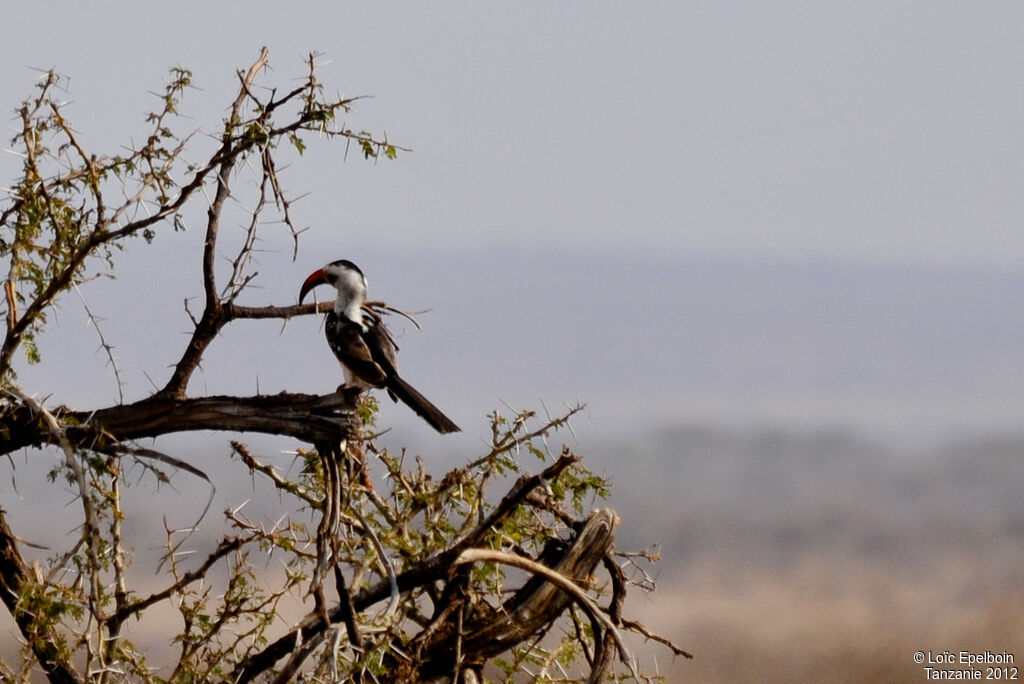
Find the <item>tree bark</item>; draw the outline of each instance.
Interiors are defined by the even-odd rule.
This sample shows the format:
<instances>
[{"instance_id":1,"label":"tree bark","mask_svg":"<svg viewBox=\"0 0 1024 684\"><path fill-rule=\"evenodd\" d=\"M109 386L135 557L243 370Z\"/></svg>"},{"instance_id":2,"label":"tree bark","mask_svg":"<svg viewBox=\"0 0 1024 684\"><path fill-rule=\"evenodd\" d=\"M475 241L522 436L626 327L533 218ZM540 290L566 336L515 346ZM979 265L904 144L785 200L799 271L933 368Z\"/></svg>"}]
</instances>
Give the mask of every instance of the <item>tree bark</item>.
<instances>
[{"instance_id":1,"label":"tree bark","mask_svg":"<svg viewBox=\"0 0 1024 684\"><path fill-rule=\"evenodd\" d=\"M100 450L128 441L175 432L203 430L250 432L290 436L308 443L337 442L346 439L360 428L352 398L338 393L319 395L282 393L247 397L216 396L179 399L158 396L130 404L117 405L93 411L77 411L61 406L52 411L66 429L66 437L77 447ZM26 447L39 447L57 441L41 419L27 406L9 404L0 408L0 430L5 438L0 445L0 455Z\"/></svg>"}]
</instances>

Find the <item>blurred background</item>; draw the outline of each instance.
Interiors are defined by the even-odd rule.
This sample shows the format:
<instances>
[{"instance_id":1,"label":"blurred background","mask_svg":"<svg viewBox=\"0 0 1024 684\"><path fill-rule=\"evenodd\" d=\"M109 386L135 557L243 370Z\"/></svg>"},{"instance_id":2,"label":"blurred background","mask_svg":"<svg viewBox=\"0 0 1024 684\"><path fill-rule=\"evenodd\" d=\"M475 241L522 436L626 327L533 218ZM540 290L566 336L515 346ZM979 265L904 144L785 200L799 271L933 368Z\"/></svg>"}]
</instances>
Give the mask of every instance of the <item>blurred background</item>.
<instances>
[{"instance_id":1,"label":"blurred background","mask_svg":"<svg viewBox=\"0 0 1024 684\"><path fill-rule=\"evenodd\" d=\"M256 278L245 303L293 304L304 276L330 259L351 258L368 274L371 295L420 314L423 332L398 327L404 375L465 428L458 437L435 437L404 407L382 406L389 445L410 445L438 474L482 448L490 410L559 409L580 399L589 407L565 438L615 484L610 502L623 518L620 547L658 547L663 556L656 594L632 601L631 613L698 656L675 663L649 645L639 654L678 682L918 680L914 651L1005 650L1024 658L1024 429L1024 236L1024 49L1020 3L622 3L410 6L396 3L309 3L296 8L257 0L242 5L181 2L171 8L139 3L20 5L5 10L0 72L8 123L44 68L69 76L67 113L88 150L109 155L140 135L171 65L190 68L196 88L183 98L179 131L215 131L243 70L268 46L272 69L261 82L283 88L303 74L306 54L317 51L326 88L360 99L346 124L412 149L394 161L368 162L340 145L312 140L281 174L303 233L297 260L283 226L264 225ZM188 232L165 231L117 256L116 280L98 279L79 288L116 351L128 401L164 383L191 327L181 302L199 295L202 206L193 208ZM211 347L192 394L333 390L341 379L315 319L236 323ZM42 341L44 364L19 370L24 390L84 410L118 401L118 388L80 301L67 298ZM38 514L40 490L63 507L71 493L35 483L54 464L49 455L25 451L2 468L0 502L18 533L34 542L59 544L74 531ZM207 469L224 501L243 501L253 489L220 435L166 440L162 447ZM162 544L161 515L179 516L201 487L180 479L153 509L140 486L134 524L140 550ZM286 444L253 442L261 457L287 466ZM18 175L19 159L7 153L0 158L4 184ZM245 231L242 213L223 233L228 246ZM16 644L7 615L0 642ZM197 159L211 140L195 137Z\"/></svg>"}]
</instances>

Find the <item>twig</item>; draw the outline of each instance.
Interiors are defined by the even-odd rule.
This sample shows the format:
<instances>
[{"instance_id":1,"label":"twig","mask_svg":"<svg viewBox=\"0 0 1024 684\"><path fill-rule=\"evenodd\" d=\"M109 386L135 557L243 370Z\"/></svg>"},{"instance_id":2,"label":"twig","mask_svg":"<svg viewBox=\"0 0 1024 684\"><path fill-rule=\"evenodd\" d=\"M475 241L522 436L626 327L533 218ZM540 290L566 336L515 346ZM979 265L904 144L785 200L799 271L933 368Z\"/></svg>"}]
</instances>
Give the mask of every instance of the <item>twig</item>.
<instances>
[{"instance_id":1,"label":"twig","mask_svg":"<svg viewBox=\"0 0 1024 684\"><path fill-rule=\"evenodd\" d=\"M156 603L167 599L191 583L204 578L206 574L215 563L228 554L241 548L248 541L239 537L222 539L218 546L204 561L199 567L178 577L173 584L160 591L154 593L143 599L139 599L129 602L106 618L106 623L112 628L121 624L124 620Z\"/></svg>"},{"instance_id":2,"label":"twig","mask_svg":"<svg viewBox=\"0 0 1024 684\"><path fill-rule=\"evenodd\" d=\"M399 309L390 305L385 302L377 300L365 301L363 307L379 314L381 311L398 315L403 317L410 321L417 330L422 330L421 326L412 313Z\"/></svg>"},{"instance_id":3,"label":"twig","mask_svg":"<svg viewBox=\"0 0 1024 684\"><path fill-rule=\"evenodd\" d=\"M339 564L335 563L334 567L335 585L339 598L342 620L346 627L350 642L355 647L361 650L364 646L364 642L359 630L354 608L352 604L351 596L345 582L344 576Z\"/></svg>"},{"instance_id":4,"label":"twig","mask_svg":"<svg viewBox=\"0 0 1024 684\"><path fill-rule=\"evenodd\" d=\"M369 525L357 507L353 506L351 510L363 525L365 532L370 538L381 564L385 570L391 593L388 606L381 617L390 621L398 609L400 595L397 578L393 566L372 526Z\"/></svg>"},{"instance_id":5,"label":"twig","mask_svg":"<svg viewBox=\"0 0 1024 684\"><path fill-rule=\"evenodd\" d=\"M322 501L311 495L304 487L281 476L273 466L263 464L256 460L246 446L233 439L230 444L234 452L239 455L245 465L252 471L260 472L266 476L274 483L275 487L304 501L314 509L322 509L324 505Z\"/></svg>"},{"instance_id":6,"label":"twig","mask_svg":"<svg viewBox=\"0 0 1024 684\"><path fill-rule=\"evenodd\" d=\"M76 283L73 287L99 339L101 348L103 349L107 356L116 380L119 398L119 403L124 404L124 386L121 377L119 367L113 353L113 348L107 341L100 327L98 319L93 313L88 305L77 284Z\"/></svg>"},{"instance_id":7,"label":"twig","mask_svg":"<svg viewBox=\"0 0 1024 684\"><path fill-rule=\"evenodd\" d=\"M640 623L632 620L622 619L622 625L627 629L639 633L647 639L655 641L667 647L676 655L681 656L687 659L693 659L694 656L676 645L670 640L650 631Z\"/></svg>"}]
</instances>

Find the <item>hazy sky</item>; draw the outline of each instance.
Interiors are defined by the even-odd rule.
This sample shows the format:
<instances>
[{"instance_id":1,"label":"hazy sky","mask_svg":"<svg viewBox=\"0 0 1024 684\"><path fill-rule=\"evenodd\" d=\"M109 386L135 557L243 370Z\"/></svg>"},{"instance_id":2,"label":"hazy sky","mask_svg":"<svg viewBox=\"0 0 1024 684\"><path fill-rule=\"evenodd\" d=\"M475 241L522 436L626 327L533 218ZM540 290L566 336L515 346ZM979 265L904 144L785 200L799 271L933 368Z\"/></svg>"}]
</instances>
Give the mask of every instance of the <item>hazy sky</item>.
<instances>
[{"instance_id":1,"label":"hazy sky","mask_svg":"<svg viewBox=\"0 0 1024 684\"><path fill-rule=\"evenodd\" d=\"M1018 2L750 3L691 2L629 3L300 3L293 7L257 0L244 3L15 3L5 9L0 66L4 110L11 111L28 91L35 74L26 67L55 68L71 77L72 116L85 138L102 149L123 142L126 131L140 131L148 90L157 90L171 64L191 68L202 91L189 94L184 106L208 130L226 105L235 70L252 62L262 44L270 48L276 83L301 73L303 55L316 50L334 62L322 71L323 81L347 94L373 95L359 105L349 124L381 132L416 152L374 169L353 159L341 165L337 146L313 155L290 180L292 187L313 191L301 218L312 227L342 229L346 244L464 247L548 246L652 252L763 255L1018 268L1024 254L1020 225L1024 212L1024 40L1024 6ZM312 241L337 240L337 232L311 231ZM7 156L0 171L8 179L17 160Z\"/></svg>"},{"instance_id":2,"label":"hazy sky","mask_svg":"<svg viewBox=\"0 0 1024 684\"><path fill-rule=\"evenodd\" d=\"M322 53L321 81L345 95L369 95L345 121L415 150L392 162L368 163L337 145L312 141L304 158L281 173L285 189L308 194L292 211L307 232L297 264L283 233L268 226L253 303L291 303L303 277L323 261L344 256L358 261L370 275L371 293L412 309L432 308L425 332L403 345L402 360L423 391L482 429L482 415L501 399L534 406L539 396L554 406L579 394L593 405L595 424L615 427L627 412L666 420L738 420L968 428L1017 425L1024 366L1019 360L1024 201L1024 4L1014 2L820 3L301 3L293 7L257 0L245 3L21 3L5 8L0 57L3 108L10 113L30 91L38 68L54 68L70 77L68 113L89 150L108 154L145 131L144 117L173 64L192 69L195 86L180 106L190 117L178 130L216 130L243 69L267 46L273 69L261 82L285 87L303 73L308 52ZM162 235L152 249L132 250L119 267L121 290L98 282L86 291L124 362L130 399L163 382L188 326L180 301L197 287L198 247L193 235ZM213 349L193 392L331 390L339 377L314 320L271 330L238 324ZM42 377L23 373L29 390L83 406L117 399L102 354L71 358L52 352ZM868 269L838 276L832 288L827 268L792 278L770 271L744 275L742 263L853 264ZM44 342L55 350L95 337L72 300ZM0 178L13 178L19 159L0 154ZM311 364L281 364L283 349Z\"/></svg>"}]
</instances>

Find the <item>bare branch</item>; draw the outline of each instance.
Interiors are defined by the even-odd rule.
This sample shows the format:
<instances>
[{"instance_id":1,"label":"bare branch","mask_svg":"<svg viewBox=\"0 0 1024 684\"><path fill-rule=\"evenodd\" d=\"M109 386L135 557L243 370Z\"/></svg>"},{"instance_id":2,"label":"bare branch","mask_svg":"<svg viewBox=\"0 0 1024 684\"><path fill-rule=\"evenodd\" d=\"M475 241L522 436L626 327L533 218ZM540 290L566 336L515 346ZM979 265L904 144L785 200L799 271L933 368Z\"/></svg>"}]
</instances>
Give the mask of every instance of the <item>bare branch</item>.
<instances>
[{"instance_id":1,"label":"bare branch","mask_svg":"<svg viewBox=\"0 0 1024 684\"><path fill-rule=\"evenodd\" d=\"M131 616L139 613L154 604L169 598L186 586L205 577L212 566L223 557L239 549L245 544L246 540L238 537L222 539L215 551L209 554L202 564L197 568L180 576L173 584L160 591L154 593L145 598L130 601L121 606L111 615L106 618L107 626L112 633L117 633L122 623Z\"/></svg>"},{"instance_id":2,"label":"bare branch","mask_svg":"<svg viewBox=\"0 0 1024 684\"><path fill-rule=\"evenodd\" d=\"M106 339L99 324L99 321L88 305L77 285L75 285L74 289L79 298L92 326L96 332L100 342L100 346L104 351L113 372L117 386L119 399L119 403L124 403L124 386L121 377L119 367L113 353L113 347Z\"/></svg>"},{"instance_id":3,"label":"bare branch","mask_svg":"<svg viewBox=\"0 0 1024 684\"><path fill-rule=\"evenodd\" d=\"M239 455L243 462L251 471L260 472L269 478L279 490L296 497L305 502L314 509L323 509L323 502L319 499L315 498L306 488L299 484L286 479L279 474L274 467L259 463L245 445L233 439L230 444L234 452Z\"/></svg>"},{"instance_id":4,"label":"bare branch","mask_svg":"<svg viewBox=\"0 0 1024 684\"><path fill-rule=\"evenodd\" d=\"M183 399L152 398L130 404L118 405L93 411L74 411L58 408L53 415L68 426L62 431L69 442L103 450L126 441L178 432L204 430L236 431L286 435L308 442L339 440L350 434L358 424L353 405L341 394L315 395L281 393L248 397L215 396ZM0 454L9 453L25 447L59 443L60 437L34 420L32 411L18 406L0 407L10 439L0 444Z\"/></svg>"},{"instance_id":5,"label":"bare branch","mask_svg":"<svg viewBox=\"0 0 1024 684\"><path fill-rule=\"evenodd\" d=\"M676 655L689 659L695 658L692 654L677 646L670 640L650 631L640 623L632 620L622 619L622 625L627 629L639 633L647 639L655 641L667 647Z\"/></svg>"}]
</instances>

